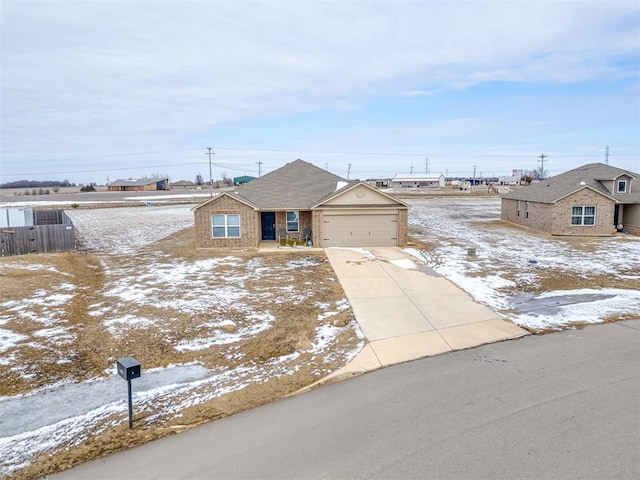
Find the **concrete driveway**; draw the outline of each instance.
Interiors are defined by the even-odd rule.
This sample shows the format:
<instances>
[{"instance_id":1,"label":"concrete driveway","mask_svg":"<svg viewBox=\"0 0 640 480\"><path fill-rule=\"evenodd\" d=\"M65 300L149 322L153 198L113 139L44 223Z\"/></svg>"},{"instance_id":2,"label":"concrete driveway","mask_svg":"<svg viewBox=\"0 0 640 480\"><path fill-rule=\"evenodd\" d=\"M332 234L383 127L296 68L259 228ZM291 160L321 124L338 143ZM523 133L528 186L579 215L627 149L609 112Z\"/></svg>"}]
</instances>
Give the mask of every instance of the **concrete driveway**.
<instances>
[{"instance_id":1,"label":"concrete driveway","mask_svg":"<svg viewBox=\"0 0 640 480\"><path fill-rule=\"evenodd\" d=\"M333 373L329 378L371 371L380 367L447 352L525 336L528 332L504 319L487 307L475 302L468 294L443 277L423 266L401 249L393 247L378 247L365 249L327 248L325 252L351 304L357 321L368 342L366 346L349 365Z\"/></svg>"}]
</instances>

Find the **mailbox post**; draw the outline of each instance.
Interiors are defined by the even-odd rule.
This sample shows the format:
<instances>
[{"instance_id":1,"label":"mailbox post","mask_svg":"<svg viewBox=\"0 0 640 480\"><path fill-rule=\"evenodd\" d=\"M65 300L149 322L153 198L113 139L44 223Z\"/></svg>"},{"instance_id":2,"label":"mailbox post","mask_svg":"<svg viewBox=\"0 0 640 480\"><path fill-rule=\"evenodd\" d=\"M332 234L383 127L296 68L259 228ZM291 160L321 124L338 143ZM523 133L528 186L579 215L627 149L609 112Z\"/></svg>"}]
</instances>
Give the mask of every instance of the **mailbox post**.
<instances>
[{"instance_id":1,"label":"mailbox post","mask_svg":"<svg viewBox=\"0 0 640 480\"><path fill-rule=\"evenodd\" d=\"M125 357L117 360L117 370L119 375L128 382L128 400L129 422L129 427L131 430L133 423L132 396L132 391L131 380L140 377L141 373L141 368L140 363L136 361L133 357Z\"/></svg>"}]
</instances>

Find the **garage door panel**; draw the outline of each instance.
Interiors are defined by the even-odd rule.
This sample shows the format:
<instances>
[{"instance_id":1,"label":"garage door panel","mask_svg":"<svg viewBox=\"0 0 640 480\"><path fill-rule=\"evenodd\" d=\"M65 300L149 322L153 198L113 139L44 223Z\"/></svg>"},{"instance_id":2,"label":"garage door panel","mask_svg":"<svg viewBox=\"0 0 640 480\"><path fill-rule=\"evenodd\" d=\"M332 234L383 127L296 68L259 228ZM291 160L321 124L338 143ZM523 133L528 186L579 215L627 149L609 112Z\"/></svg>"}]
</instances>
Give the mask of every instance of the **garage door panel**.
<instances>
[{"instance_id":1,"label":"garage door panel","mask_svg":"<svg viewBox=\"0 0 640 480\"><path fill-rule=\"evenodd\" d=\"M323 231L323 246L350 246L355 247L378 246L397 246L397 214L391 214L359 215L326 215L325 213Z\"/></svg>"}]
</instances>

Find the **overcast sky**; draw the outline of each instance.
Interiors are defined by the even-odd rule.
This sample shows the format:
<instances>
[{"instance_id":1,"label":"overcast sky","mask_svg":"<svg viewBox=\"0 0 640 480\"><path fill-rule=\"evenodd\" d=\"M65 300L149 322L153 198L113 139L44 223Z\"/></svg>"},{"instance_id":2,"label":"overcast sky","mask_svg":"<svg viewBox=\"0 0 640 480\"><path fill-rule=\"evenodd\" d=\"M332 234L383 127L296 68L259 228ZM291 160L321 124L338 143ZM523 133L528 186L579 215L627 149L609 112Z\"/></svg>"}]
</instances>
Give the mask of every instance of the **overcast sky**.
<instances>
[{"instance_id":1,"label":"overcast sky","mask_svg":"<svg viewBox=\"0 0 640 480\"><path fill-rule=\"evenodd\" d=\"M586 163L605 161L605 147L609 145L609 164L640 173L640 4L636 1L504 1L500 2L412 1L207 1L93 0L55 1L1 0L1 150L0 183L23 179L64 179L84 183L164 174L174 180L194 180L197 174L209 179L208 147L212 147L212 177L264 174L299 158L348 178L388 177L395 174L444 173L457 176L486 175L509 175L512 169L538 169L540 154L545 153L545 169L552 175Z\"/></svg>"}]
</instances>

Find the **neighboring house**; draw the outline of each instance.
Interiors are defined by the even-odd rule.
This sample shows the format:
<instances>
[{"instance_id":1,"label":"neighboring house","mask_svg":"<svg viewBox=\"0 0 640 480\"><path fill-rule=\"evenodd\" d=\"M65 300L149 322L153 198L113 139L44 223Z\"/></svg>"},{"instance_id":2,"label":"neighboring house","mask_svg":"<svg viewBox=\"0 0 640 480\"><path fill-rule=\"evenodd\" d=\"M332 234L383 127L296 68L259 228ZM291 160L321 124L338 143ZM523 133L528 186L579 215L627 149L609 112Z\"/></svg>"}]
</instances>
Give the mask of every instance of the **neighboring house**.
<instances>
[{"instance_id":1,"label":"neighboring house","mask_svg":"<svg viewBox=\"0 0 640 480\"><path fill-rule=\"evenodd\" d=\"M188 189L193 189L197 186L194 182L183 180L180 181L172 182L169 185L170 189L174 190L179 189L187 190Z\"/></svg>"},{"instance_id":2,"label":"neighboring house","mask_svg":"<svg viewBox=\"0 0 640 480\"><path fill-rule=\"evenodd\" d=\"M445 185L445 176L441 173L440 175L420 176L395 176L391 181L391 188L418 188L422 187L435 188L443 188Z\"/></svg>"},{"instance_id":3,"label":"neighboring house","mask_svg":"<svg viewBox=\"0 0 640 480\"><path fill-rule=\"evenodd\" d=\"M619 229L640 236L640 176L636 173L600 163L594 163L585 165L504 195L501 204L501 218L506 221L555 235L603 236L613 234Z\"/></svg>"},{"instance_id":4,"label":"neighboring house","mask_svg":"<svg viewBox=\"0 0 640 480\"><path fill-rule=\"evenodd\" d=\"M351 182L302 160L296 160L230 192L221 193L194 208L197 248L234 247L258 247L262 241L275 241L285 237L311 241L316 247L341 246L402 246L406 244L408 224L408 205L362 182Z\"/></svg>"},{"instance_id":5,"label":"neighboring house","mask_svg":"<svg viewBox=\"0 0 640 480\"><path fill-rule=\"evenodd\" d=\"M239 186L250 182L257 179L257 177L249 176L244 175L246 176L233 177L233 182L234 186Z\"/></svg>"},{"instance_id":6,"label":"neighboring house","mask_svg":"<svg viewBox=\"0 0 640 480\"><path fill-rule=\"evenodd\" d=\"M124 179L111 182L108 186L108 191L146 191L169 190L169 178L144 178L142 179Z\"/></svg>"}]
</instances>

